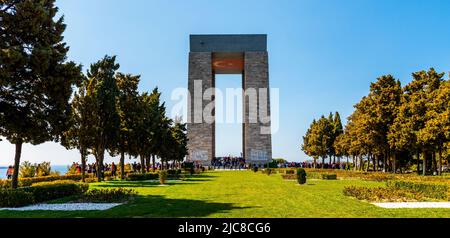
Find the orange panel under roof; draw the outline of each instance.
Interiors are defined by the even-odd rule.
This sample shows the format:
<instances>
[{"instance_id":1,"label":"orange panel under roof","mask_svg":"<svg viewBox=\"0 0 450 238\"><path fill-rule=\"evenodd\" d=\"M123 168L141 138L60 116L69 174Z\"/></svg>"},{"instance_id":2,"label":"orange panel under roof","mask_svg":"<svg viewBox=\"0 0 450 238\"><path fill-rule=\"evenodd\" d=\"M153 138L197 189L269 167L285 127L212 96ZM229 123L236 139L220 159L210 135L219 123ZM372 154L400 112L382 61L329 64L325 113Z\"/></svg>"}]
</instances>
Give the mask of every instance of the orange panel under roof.
<instances>
[{"instance_id":1,"label":"orange panel under roof","mask_svg":"<svg viewBox=\"0 0 450 238\"><path fill-rule=\"evenodd\" d=\"M239 74L243 72L244 68L244 58L242 53L214 53L213 56L212 66L215 73L218 74Z\"/></svg>"}]
</instances>

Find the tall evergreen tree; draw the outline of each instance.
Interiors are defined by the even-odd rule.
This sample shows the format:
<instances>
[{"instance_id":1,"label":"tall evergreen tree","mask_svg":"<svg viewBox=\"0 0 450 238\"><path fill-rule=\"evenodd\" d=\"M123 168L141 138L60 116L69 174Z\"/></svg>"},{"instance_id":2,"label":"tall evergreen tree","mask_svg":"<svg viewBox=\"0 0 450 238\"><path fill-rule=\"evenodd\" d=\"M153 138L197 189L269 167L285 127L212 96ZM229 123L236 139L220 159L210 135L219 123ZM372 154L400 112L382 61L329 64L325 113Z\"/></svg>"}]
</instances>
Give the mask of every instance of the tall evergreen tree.
<instances>
[{"instance_id":1,"label":"tall evergreen tree","mask_svg":"<svg viewBox=\"0 0 450 238\"><path fill-rule=\"evenodd\" d=\"M87 97L86 93L89 82L86 77L74 95L74 97L71 103L72 113L69 122L70 122L70 126L67 131L64 132L62 137L61 144L68 149L73 149L75 148L79 150L81 158L82 181L85 182L85 177L86 163L87 157L93 144L91 134L93 129L91 124L92 112L95 107L95 102L92 97Z\"/></svg>"},{"instance_id":2,"label":"tall evergreen tree","mask_svg":"<svg viewBox=\"0 0 450 238\"><path fill-rule=\"evenodd\" d=\"M416 156L417 161L420 157L419 154L422 154L423 160L422 170L424 175L431 171L430 164L435 164L434 157L434 149L432 144L428 143L428 141L421 141L418 137L420 130L424 128L427 120L427 107L433 99L432 97L434 91L438 89L443 79L444 73L438 73L432 68L427 71L420 71L412 74L414 80L407 84L404 88L401 100L401 105L399 106L398 113L390 130L389 135L390 144L398 150L405 150L413 152Z\"/></svg>"},{"instance_id":3,"label":"tall evergreen tree","mask_svg":"<svg viewBox=\"0 0 450 238\"><path fill-rule=\"evenodd\" d=\"M115 75L120 66L116 62L116 57L105 56L103 59L91 65L87 75L89 79L89 85L87 89L87 97L90 97L94 102L91 114L90 122L92 126L92 130L91 134L92 138L92 151L96 159L97 169L97 175L98 181L101 181L103 177L103 164L105 151L114 149L117 144L120 126L120 118L117 109L117 99L119 95L119 90L117 86Z\"/></svg>"},{"instance_id":4,"label":"tall evergreen tree","mask_svg":"<svg viewBox=\"0 0 450 238\"><path fill-rule=\"evenodd\" d=\"M118 108L117 108L120 120L120 124L119 133L117 144L115 150L120 156L120 168L121 178L124 179L125 171L125 153L133 154L132 148L133 148L133 137L134 130L136 130L135 126L139 116L139 98L138 87L140 76L136 76L128 74L117 73L116 77L117 85L119 90L119 94L117 104Z\"/></svg>"},{"instance_id":5,"label":"tall evergreen tree","mask_svg":"<svg viewBox=\"0 0 450 238\"><path fill-rule=\"evenodd\" d=\"M70 114L69 100L72 94L72 86L81 80L81 67L73 62L66 62L66 55L69 48L63 41L63 33L66 27L62 17L55 19L58 9L55 5L53 0L5 0L0 2L0 111L0 135L15 145L14 171L11 187L16 188L18 184L19 167L23 143L39 144L51 140L57 140L67 126L68 118Z\"/></svg>"}]
</instances>

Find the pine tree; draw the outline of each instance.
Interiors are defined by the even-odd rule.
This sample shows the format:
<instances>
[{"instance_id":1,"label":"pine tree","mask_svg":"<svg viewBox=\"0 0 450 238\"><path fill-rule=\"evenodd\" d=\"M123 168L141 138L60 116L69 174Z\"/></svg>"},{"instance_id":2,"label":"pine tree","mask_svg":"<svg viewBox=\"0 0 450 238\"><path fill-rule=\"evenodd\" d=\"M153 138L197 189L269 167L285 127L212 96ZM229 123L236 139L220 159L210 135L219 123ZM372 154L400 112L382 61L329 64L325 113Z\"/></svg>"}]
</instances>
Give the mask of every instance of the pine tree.
<instances>
[{"instance_id":1,"label":"pine tree","mask_svg":"<svg viewBox=\"0 0 450 238\"><path fill-rule=\"evenodd\" d=\"M62 17L54 20L58 11L53 0L5 0L0 3L0 90L0 135L5 137L16 147L14 163L14 170L12 182L12 187L16 188L18 184L18 176L22 147L23 143L39 144L51 140L57 140L66 128L70 111L69 100L72 94L72 86L81 81L81 67L73 62L66 62L66 56L69 48L63 41L63 33L66 27Z\"/></svg>"},{"instance_id":2,"label":"pine tree","mask_svg":"<svg viewBox=\"0 0 450 238\"><path fill-rule=\"evenodd\" d=\"M136 76L128 74L117 73L116 78L117 86L119 90L119 94L117 104L117 110L119 115L120 121L120 125L118 139L116 147L113 152L117 152L120 156L120 167L121 179L124 179L125 171L125 153L133 154L132 147L133 149L133 143L137 143L133 139L133 134L136 129L135 124L138 119L139 113L139 101L138 85L140 80L140 76Z\"/></svg>"},{"instance_id":3,"label":"pine tree","mask_svg":"<svg viewBox=\"0 0 450 238\"><path fill-rule=\"evenodd\" d=\"M91 65L87 74L89 81L86 94L93 102L93 106L89 122L91 123L92 127L91 135L92 137L92 147L91 149L96 159L97 169L97 176L99 183L103 177L103 169L104 155L106 150L112 150L116 147L118 139L120 126L120 118L117 109L117 99L119 95L119 91L117 85L115 75L120 66L116 62L116 57L105 56L103 59Z\"/></svg>"}]
</instances>

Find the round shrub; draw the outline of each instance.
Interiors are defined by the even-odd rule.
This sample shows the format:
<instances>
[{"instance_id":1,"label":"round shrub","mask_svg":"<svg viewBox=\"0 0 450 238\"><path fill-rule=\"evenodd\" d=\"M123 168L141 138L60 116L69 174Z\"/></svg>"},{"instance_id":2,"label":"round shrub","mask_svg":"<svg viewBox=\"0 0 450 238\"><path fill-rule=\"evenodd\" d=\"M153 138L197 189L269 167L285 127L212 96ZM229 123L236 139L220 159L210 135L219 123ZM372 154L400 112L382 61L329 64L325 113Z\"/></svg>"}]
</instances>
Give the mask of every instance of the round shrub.
<instances>
[{"instance_id":1,"label":"round shrub","mask_svg":"<svg viewBox=\"0 0 450 238\"><path fill-rule=\"evenodd\" d=\"M168 173L167 175L167 171L163 170L159 172L159 176L160 184L163 184L161 185L165 184L167 177Z\"/></svg>"},{"instance_id":2,"label":"round shrub","mask_svg":"<svg viewBox=\"0 0 450 238\"><path fill-rule=\"evenodd\" d=\"M253 172L256 172L254 173L258 172L258 167L254 166L256 167L253 167Z\"/></svg>"},{"instance_id":3,"label":"round shrub","mask_svg":"<svg viewBox=\"0 0 450 238\"><path fill-rule=\"evenodd\" d=\"M297 168L297 180L299 184L305 184L306 182L306 172L303 168L299 168L298 170Z\"/></svg>"}]
</instances>

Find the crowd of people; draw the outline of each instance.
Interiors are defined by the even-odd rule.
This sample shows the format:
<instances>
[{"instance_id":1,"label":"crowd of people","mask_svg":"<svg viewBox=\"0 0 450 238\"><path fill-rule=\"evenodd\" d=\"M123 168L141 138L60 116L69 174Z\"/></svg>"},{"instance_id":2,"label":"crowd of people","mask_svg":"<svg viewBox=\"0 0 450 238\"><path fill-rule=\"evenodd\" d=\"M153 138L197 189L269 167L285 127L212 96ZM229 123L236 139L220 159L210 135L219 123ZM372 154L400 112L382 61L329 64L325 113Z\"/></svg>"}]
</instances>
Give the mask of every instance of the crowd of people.
<instances>
[{"instance_id":1,"label":"crowd of people","mask_svg":"<svg viewBox=\"0 0 450 238\"><path fill-rule=\"evenodd\" d=\"M229 156L225 157L217 157L213 158L211 162L211 166L215 169L243 169L246 167L246 163L244 158L240 157L236 157Z\"/></svg>"},{"instance_id":2,"label":"crowd of people","mask_svg":"<svg viewBox=\"0 0 450 238\"><path fill-rule=\"evenodd\" d=\"M105 163L101 172L104 173L105 171L109 171L111 172L111 176L117 176L117 166L113 161L111 164ZM95 163L91 163L93 164L87 164L85 170L85 172L89 174L91 173L96 174L97 172L97 164ZM73 173L74 172L78 174L81 174L82 170L82 165L76 162L73 162L73 163L70 169Z\"/></svg>"},{"instance_id":3,"label":"crowd of people","mask_svg":"<svg viewBox=\"0 0 450 238\"><path fill-rule=\"evenodd\" d=\"M211 163L211 167L215 169L244 169L249 168L244 158L240 157L226 156L228 157L216 157L212 159ZM278 163L277 166L279 168L314 168L314 161L305 161L303 162L290 162ZM321 162L316 163L316 168L331 169L335 169L350 170L350 164L342 162L332 163L331 164L327 163L322 164ZM107 171L111 172L111 176L117 176L118 165L113 162L109 164L107 163L104 164L102 173ZM176 169L180 167L180 164L170 163L165 165L159 162L155 164L155 169L161 170L163 166L167 169ZM85 172L89 174L97 174L97 167L96 163L86 164ZM77 162L73 162L73 163L69 170L73 173L81 174L82 168L81 164ZM129 164L131 170L135 173L141 172L142 168L141 163L135 163ZM13 165L7 168L6 175L7 179L11 179L14 171ZM193 164L196 169L203 167L202 163L197 162Z\"/></svg>"},{"instance_id":4,"label":"crowd of people","mask_svg":"<svg viewBox=\"0 0 450 238\"><path fill-rule=\"evenodd\" d=\"M332 163L323 163L317 162L315 166L315 168L332 169L350 170L350 165L347 163L342 162ZM280 168L314 168L314 162L312 161L306 161L302 162L291 162L279 163L278 166Z\"/></svg>"}]
</instances>

